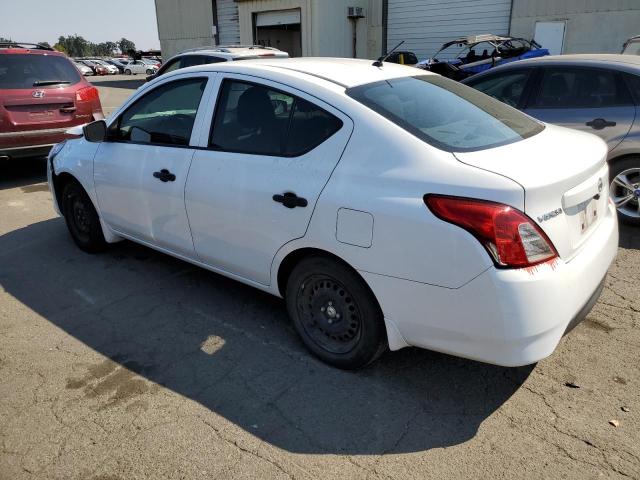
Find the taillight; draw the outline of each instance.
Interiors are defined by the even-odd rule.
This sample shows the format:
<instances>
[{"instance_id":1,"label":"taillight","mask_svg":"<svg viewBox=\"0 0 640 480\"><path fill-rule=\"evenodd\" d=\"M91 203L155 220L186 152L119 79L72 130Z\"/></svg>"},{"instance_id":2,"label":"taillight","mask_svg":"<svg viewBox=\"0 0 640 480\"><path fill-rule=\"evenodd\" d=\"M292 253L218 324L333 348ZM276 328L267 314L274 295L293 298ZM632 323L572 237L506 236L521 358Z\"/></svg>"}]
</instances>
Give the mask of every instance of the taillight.
<instances>
[{"instance_id":1,"label":"taillight","mask_svg":"<svg viewBox=\"0 0 640 480\"><path fill-rule=\"evenodd\" d=\"M96 87L90 86L91 87L86 87L76 91L76 101L89 101L99 99L99 95L98 91Z\"/></svg>"},{"instance_id":2,"label":"taillight","mask_svg":"<svg viewBox=\"0 0 640 480\"><path fill-rule=\"evenodd\" d=\"M461 227L476 237L489 253L497 267L505 268L520 268L532 266L552 259L557 257L557 253L551 242L541 229L526 215L513 207L488 201L458 197L429 194L424 196L424 201L432 213L442 220Z\"/></svg>"}]
</instances>

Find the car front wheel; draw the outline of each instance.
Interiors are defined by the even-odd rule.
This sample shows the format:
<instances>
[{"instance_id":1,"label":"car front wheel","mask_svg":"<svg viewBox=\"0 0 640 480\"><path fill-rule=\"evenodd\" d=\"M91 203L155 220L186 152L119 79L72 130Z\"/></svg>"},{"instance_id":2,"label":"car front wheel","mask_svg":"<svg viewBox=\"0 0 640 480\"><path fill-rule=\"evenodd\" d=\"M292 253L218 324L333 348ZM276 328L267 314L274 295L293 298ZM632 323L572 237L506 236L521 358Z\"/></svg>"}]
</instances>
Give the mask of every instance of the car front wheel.
<instances>
[{"instance_id":1,"label":"car front wheel","mask_svg":"<svg viewBox=\"0 0 640 480\"><path fill-rule=\"evenodd\" d=\"M131 75L132 73L133 72L129 69L125 69L124 73L127 75Z\"/></svg>"},{"instance_id":2,"label":"car front wheel","mask_svg":"<svg viewBox=\"0 0 640 480\"><path fill-rule=\"evenodd\" d=\"M610 192L611 198L617 209L619 219L623 222L631 225L640 226L640 158L633 157L620 160L613 163L610 169Z\"/></svg>"},{"instance_id":3,"label":"car front wheel","mask_svg":"<svg viewBox=\"0 0 640 480\"><path fill-rule=\"evenodd\" d=\"M373 362L385 351L388 345L382 312L373 294L359 275L354 271L338 261L327 257L311 257L301 261L293 270L287 282L286 293L287 308L296 330L309 350L326 363L344 369L357 369Z\"/></svg>"},{"instance_id":4,"label":"car front wheel","mask_svg":"<svg viewBox=\"0 0 640 480\"><path fill-rule=\"evenodd\" d=\"M94 253L102 251L106 248L107 244L103 235L99 217L89 197L83 188L77 182L70 182L64 187L63 194L63 210L66 223L69 231L74 241L81 250L90 253Z\"/></svg>"}]
</instances>

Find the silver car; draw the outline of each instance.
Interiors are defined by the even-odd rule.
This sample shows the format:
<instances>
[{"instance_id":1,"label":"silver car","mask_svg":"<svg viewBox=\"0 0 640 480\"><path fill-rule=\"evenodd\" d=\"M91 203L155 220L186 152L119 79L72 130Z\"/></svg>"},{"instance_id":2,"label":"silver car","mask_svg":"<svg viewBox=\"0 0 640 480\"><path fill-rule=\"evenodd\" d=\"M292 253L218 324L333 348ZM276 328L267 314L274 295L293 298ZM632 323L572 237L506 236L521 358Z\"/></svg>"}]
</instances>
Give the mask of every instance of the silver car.
<instances>
[{"instance_id":1,"label":"silver car","mask_svg":"<svg viewBox=\"0 0 640 480\"><path fill-rule=\"evenodd\" d=\"M640 56L596 54L551 56L514 62L466 79L463 83L498 99L543 121L593 133L604 139L609 147L608 159L610 167L611 197L617 207L620 220L640 226L640 117Z\"/></svg>"}]
</instances>

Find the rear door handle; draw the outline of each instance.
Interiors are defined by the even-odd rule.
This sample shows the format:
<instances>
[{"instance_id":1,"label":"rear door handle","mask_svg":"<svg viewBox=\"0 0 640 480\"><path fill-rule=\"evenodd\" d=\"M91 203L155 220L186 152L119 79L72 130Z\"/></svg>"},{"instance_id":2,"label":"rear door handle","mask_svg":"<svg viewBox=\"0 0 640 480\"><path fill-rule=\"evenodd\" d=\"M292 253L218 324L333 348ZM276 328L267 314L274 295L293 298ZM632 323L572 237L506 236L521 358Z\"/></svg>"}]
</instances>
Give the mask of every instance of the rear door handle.
<instances>
[{"instance_id":1,"label":"rear door handle","mask_svg":"<svg viewBox=\"0 0 640 480\"><path fill-rule=\"evenodd\" d=\"M590 127L596 130L600 130L605 128L608 127L612 127L617 125L617 123L613 121L608 121L602 118L597 118L593 120L588 122L587 121L585 125Z\"/></svg>"},{"instance_id":2,"label":"rear door handle","mask_svg":"<svg viewBox=\"0 0 640 480\"><path fill-rule=\"evenodd\" d=\"M309 204L305 198L299 197L293 192L287 192L283 194L276 194L272 197L275 202L281 203L287 208L291 209L297 207L305 207Z\"/></svg>"},{"instance_id":3,"label":"rear door handle","mask_svg":"<svg viewBox=\"0 0 640 480\"><path fill-rule=\"evenodd\" d=\"M174 181L175 181L176 177L176 176L166 169L162 169L162 170L154 172L153 174L154 178L156 178L163 182Z\"/></svg>"}]
</instances>

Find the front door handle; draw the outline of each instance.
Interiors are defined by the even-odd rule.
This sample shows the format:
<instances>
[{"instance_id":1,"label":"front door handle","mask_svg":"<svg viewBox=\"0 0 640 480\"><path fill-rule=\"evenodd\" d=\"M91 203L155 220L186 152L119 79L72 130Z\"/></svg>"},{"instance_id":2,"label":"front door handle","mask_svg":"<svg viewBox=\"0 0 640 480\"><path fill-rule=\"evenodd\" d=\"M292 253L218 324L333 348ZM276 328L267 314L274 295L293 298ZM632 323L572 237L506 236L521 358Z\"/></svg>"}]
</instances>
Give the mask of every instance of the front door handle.
<instances>
[{"instance_id":1,"label":"front door handle","mask_svg":"<svg viewBox=\"0 0 640 480\"><path fill-rule=\"evenodd\" d=\"M309 204L305 198L299 197L293 192L287 192L283 194L276 194L272 197L275 202L281 203L287 208L291 209L297 207L305 207Z\"/></svg>"},{"instance_id":2,"label":"front door handle","mask_svg":"<svg viewBox=\"0 0 640 480\"><path fill-rule=\"evenodd\" d=\"M174 181L175 181L176 177L176 176L166 169L161 170L153 173L154 178L156 178L163 182Z\"/></svg>"},{"instance_id":3,"label":"front door handle","mask_svg":"<svg viewBox=\"0 0 640 480\"><path fill-rule=\"evenodd\" d=\"M593 120L585 123L586 126L589 126L596 130L601 130L607 127L612 127L617 125L617 123L613 121L608 121L602 118L597 118Z\"/></svg>"}]
</instances>

